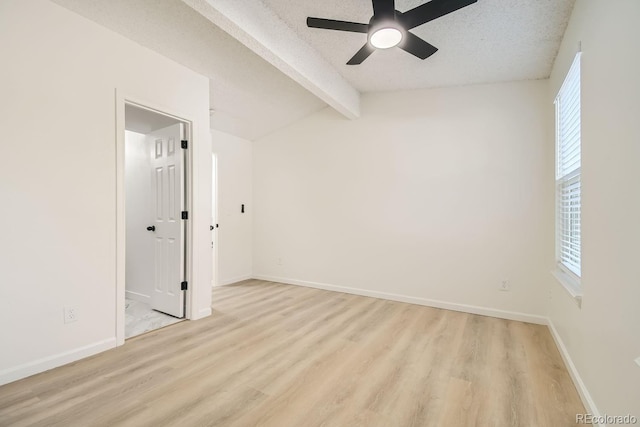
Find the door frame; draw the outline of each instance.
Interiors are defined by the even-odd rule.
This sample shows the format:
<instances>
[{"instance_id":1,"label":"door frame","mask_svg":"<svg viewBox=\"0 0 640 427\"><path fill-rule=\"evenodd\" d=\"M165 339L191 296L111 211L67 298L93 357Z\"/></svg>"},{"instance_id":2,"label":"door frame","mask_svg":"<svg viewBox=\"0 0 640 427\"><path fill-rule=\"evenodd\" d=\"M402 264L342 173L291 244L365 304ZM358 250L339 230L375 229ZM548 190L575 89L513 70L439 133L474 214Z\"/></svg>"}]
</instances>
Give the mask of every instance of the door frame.
<instances>
[{"instance_id":1,"label":"door frame","mask_svg":"<svg viewBox=\"0 0 640 427\"><path fill-rule=\"evenodd\" d=\"M190 212L190 219L186 221L185 242L185 279L189 284L185 297L185 319L191 319L195 316L193 312L195 293L193 289L193 251L194 247L193 230L193 176L193 148L194 120L190 117L165 106L158 105L151 101L142 99L125 93L121 90L116 89L116 290L116 322L115 326L116 346L124 345L125 339L125 305L126 283L126 226L125 181L125 108L127 104L179 120L185 124L185 136L190 145L186 155L184 166L186 170L184 195L185 203L184 209Z\"/></svg>"},{"instance_id":2,"label":"door frame","mask_svg":"<svg viewBox=\"0 0 640 427\"><path fill-rule=\"evenodd\" d=\"M219 219L218 215L219 207L219 194L218 190L219 188L218 181L219 177L218 168L218 154L212 150L211 155L212 166L211 168L212 172L211 177L212 185L212 226L216 227L212 234L213 236L213 258L212 263L213 271L211 283L211 287L215 287L218 286L219 269L218 265L219 255L219 250L218 246L219 242L219 228L217 227ZM213 196L215 192L215 199Z\"/></svg>"}]
</instances>

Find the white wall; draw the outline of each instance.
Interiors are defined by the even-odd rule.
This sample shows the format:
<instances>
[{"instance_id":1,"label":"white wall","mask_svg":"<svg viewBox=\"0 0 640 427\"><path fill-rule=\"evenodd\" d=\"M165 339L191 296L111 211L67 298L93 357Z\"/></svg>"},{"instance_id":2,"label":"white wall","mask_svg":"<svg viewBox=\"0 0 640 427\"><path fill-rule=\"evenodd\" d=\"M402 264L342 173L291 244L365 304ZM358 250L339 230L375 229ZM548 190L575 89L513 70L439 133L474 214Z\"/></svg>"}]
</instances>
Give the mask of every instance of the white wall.
<instances>
[{"instance_id":1,"label":"white wall","mask_svg":"<svg viewBox=\"0 0 640 427\"><path fill-rule=\"evenodd\" d=\"M578 307L560 285L549 276L551 299L549 315L580 375L600 412L612 415L631 413L640 418L640 367L632 360L640 355L640 268L638 244L640 240L640 169L638 165L640 158L640 50L637 45L640 40L640 2L635 0L597 1L578 0L552 73L548 103L552 102L578 49L578 42L582 41L582 176L583 184L582 213L582 282L584 294L582 308Z\"/></svg>"},{"instance_id":2,"label":"white wall","mask_svg":"<svg viewBox=\"0 0 640 427\"><path fill-rule=\"evenodd\" d=\"M151 205L152 184L151 177L150 147L145 135L135 132L125 131L125 166L126 208L126 285L127 297L149 303L153 287L153 241L146 227L152 224Z\"/></svg>"},{"instance_id":3,"label":"white wall","mask_svg":"<svg viewBox=\"0 0 640 427\"><path fill-rule=\"evenodd\" d=\"M217 247L219 252L217 285L225 285L250 278L252 274L252 219L254 214L252 203L252 142L217 130L211 131L213 153L217 155L218 179L218 221L219 225ZM245 204L245 214L241 213L241 204Z\"/></svg>"},{"instance_id":4,"label":"white wall","mask_svg":"<svg viewBox=\"0 0 640 427\"><path fill-rule=\"evenodd\" d=\"M254 276L335 289L354 288L358 292L486 313L470 306L534 315L523 317L535 321L545 312L545 288L553 259L553 150L548 145L550 124L547 81L540 81L403 92L364 95L361 120L347 121L328 108L254 143ZM510 293L497 290L503 278L511 283ZM506 317L521 317L490 311Z\"/></svg>"},{"instance_id":5,"label":"white wall","mask_svg":"<svg viewBox=\"0 0 640 427\"><path fill-rule=\"evenodd\" d=\"M0 69L0 126L4 163L0 171L0 221L4 224L0 247L0 364L0 384L116 345L116 91L150 102L169 112L179 112L194 119L193 153L195 175L193 224L195 230L208 229L210 210L210 183L201 178L210 179L210 159L199 154L211 151L208 124L208 79L189 70L46 0L3 0L0 4L0 56L4 64ZM192 282L196 296L195 317L206 314L210 307L210 252L208 241L195 232L194 276ZM64 325L62 307L67 305L77 307L78 321Z\"/></svg>"}]
</instances>

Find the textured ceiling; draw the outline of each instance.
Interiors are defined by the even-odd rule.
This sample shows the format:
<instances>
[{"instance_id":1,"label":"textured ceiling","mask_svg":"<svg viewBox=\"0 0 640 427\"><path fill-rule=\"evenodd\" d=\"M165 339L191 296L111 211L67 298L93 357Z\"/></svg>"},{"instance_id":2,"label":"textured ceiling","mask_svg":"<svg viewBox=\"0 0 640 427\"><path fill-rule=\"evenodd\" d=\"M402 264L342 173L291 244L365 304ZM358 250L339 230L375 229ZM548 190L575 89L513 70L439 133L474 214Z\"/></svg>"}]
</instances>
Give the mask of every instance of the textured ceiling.
<instances>
[{"instance_id":1,"label":"textured ceiling","mask_svg":"<svg viewBox=\"0 0 640 427\"><path fill-rule=\"evenodd\" d=\"M440 50L424 62L397 48L376 51L361 65L347 67L346 63L366 42L366 34L306 28L306 18L310 16L367 23L372 15L371 0L52 0L57 3L210 78L211 106L216 111L211 117L212 128L254 140L327 106L319 97L335 106L336 92L330 82L340 80L344 82L343 94L356 89L361 92L398 90L548 78L575 0L484 0L411 30ZM403 12L426 2L421 0L396 0L396 9ZM216 13L230 33L224 32L204 10ZM315 96L302 86L314 89ZM219 14L223 8L230 15ZM296 74L300 77L297 82L292 79ZM307 85L312 80L319 83Z\"/></svg>"},{"instance_id":2,"label":"textured ceiling","mask_svg":"<svg viewBox=\"0 0 640 427\"><path fill-rule=\"evenodd\" d=\"M211 117L211 127L229 133L252 140L271 132L323 108L327 105L296 83L180 0L53 0L63 6L177 62L186 66L210 79L211 108L215 110Z\"/></svg>"},{"instance_id":3,"label":"textured ceiling","mask_svg":"<svg viewBox=\"0 0 640 427\"><path fill-rule=\"evenodd\" d=\"M261 0L269 7L306 42L314 48L329 62L360 92L397 90L548 78L575 0L481 0L467 7L411 30L414 33L440 49L437 53L423 61L397 48L377 51L362 64L357 66L347 66L346 62L366 43L366 34L306 28L306 20L308 16L367 23L373 14L370 0ZM396 9L403 12L424 3L424 0L396 0Z\"/></svg>"}]
</instances>

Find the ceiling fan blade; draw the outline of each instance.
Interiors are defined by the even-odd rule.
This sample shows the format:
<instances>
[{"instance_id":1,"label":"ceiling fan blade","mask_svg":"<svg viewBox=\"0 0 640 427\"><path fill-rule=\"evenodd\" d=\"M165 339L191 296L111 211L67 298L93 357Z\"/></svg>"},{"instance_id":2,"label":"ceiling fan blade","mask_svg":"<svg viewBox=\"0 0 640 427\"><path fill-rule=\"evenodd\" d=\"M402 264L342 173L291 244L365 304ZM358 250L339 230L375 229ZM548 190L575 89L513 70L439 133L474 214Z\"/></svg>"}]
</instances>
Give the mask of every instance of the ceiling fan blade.
<instances>
[{"instance_id":1,"label":"ceiling fan blade","mask_svg":"<svg viewBox=\"0 0 640 427\"><path fill-rule=\"evenodd\" d=\"M426 3L408 11L398 15L397 19L403 26L407 30L411 29L467 6L477 2L477 0L432 0Z\"/></svg>"},{"instance_id":2,"label":"ceiling fan blade","mask_svg":"<svg viewBox=\"0 0 640 427\"><path fill-rule=\"evenodd\" d=\"M439 50L434 46L415 35L407 31L404 36L402 41L398 46L402 49L411 54L423 60L432 55Z\"/></svg>"},{"instance_id":3,"label":"ceiling fan blade","mask_svg":"<svg viewBox=\"0 0 640 427\"><path fill-rule=\"evenodd\" d=\"M372 0L373 7L374 11L374 18L384 18L393 19L395 15L395 0Z\"/></svg>"},{"instance_id":4,"label":"ceiling fan blade","mask_svg":"<svg viewBox=\"0 0 640 427\"><path fill-rule=\"evenodd\" d=\"M328 19L309 17L307 19L307 26L313 28L328 29L333 30L353 32L362 33L367 33L370 25L366 24Z\"/></svg>"},{"instance_id":5,"label":"ceiling fan blade","mask_svg":"<svg viewBox=\"0 0 640 427\"><path fill-rule=\"evenodd\" d=\"M366 43L347 63L347 65L359 65L374 52L375 48L368 43Z\"/></svg>"}]
</instances>

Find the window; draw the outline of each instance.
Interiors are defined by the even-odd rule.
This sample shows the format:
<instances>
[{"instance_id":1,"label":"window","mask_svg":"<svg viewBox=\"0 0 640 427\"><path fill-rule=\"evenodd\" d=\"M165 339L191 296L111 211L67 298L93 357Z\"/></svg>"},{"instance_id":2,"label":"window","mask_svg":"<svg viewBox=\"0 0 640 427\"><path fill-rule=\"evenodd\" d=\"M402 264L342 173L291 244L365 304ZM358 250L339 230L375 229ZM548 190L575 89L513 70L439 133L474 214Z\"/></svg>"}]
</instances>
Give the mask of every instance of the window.
<instances>
[{"instance_id":1,"label":"window","mask_svg":"<svg viewBox=\"0 0 640 427\"><path fill-rule=\"evenodd\" d=\"M581 275L581 113L580 88L580 52L575 58L571 67L555 100L556 116L556 209L557 213L556 232L556 255L559 268L564 272L578 280Z\"/></svg>"}]
</instances>

